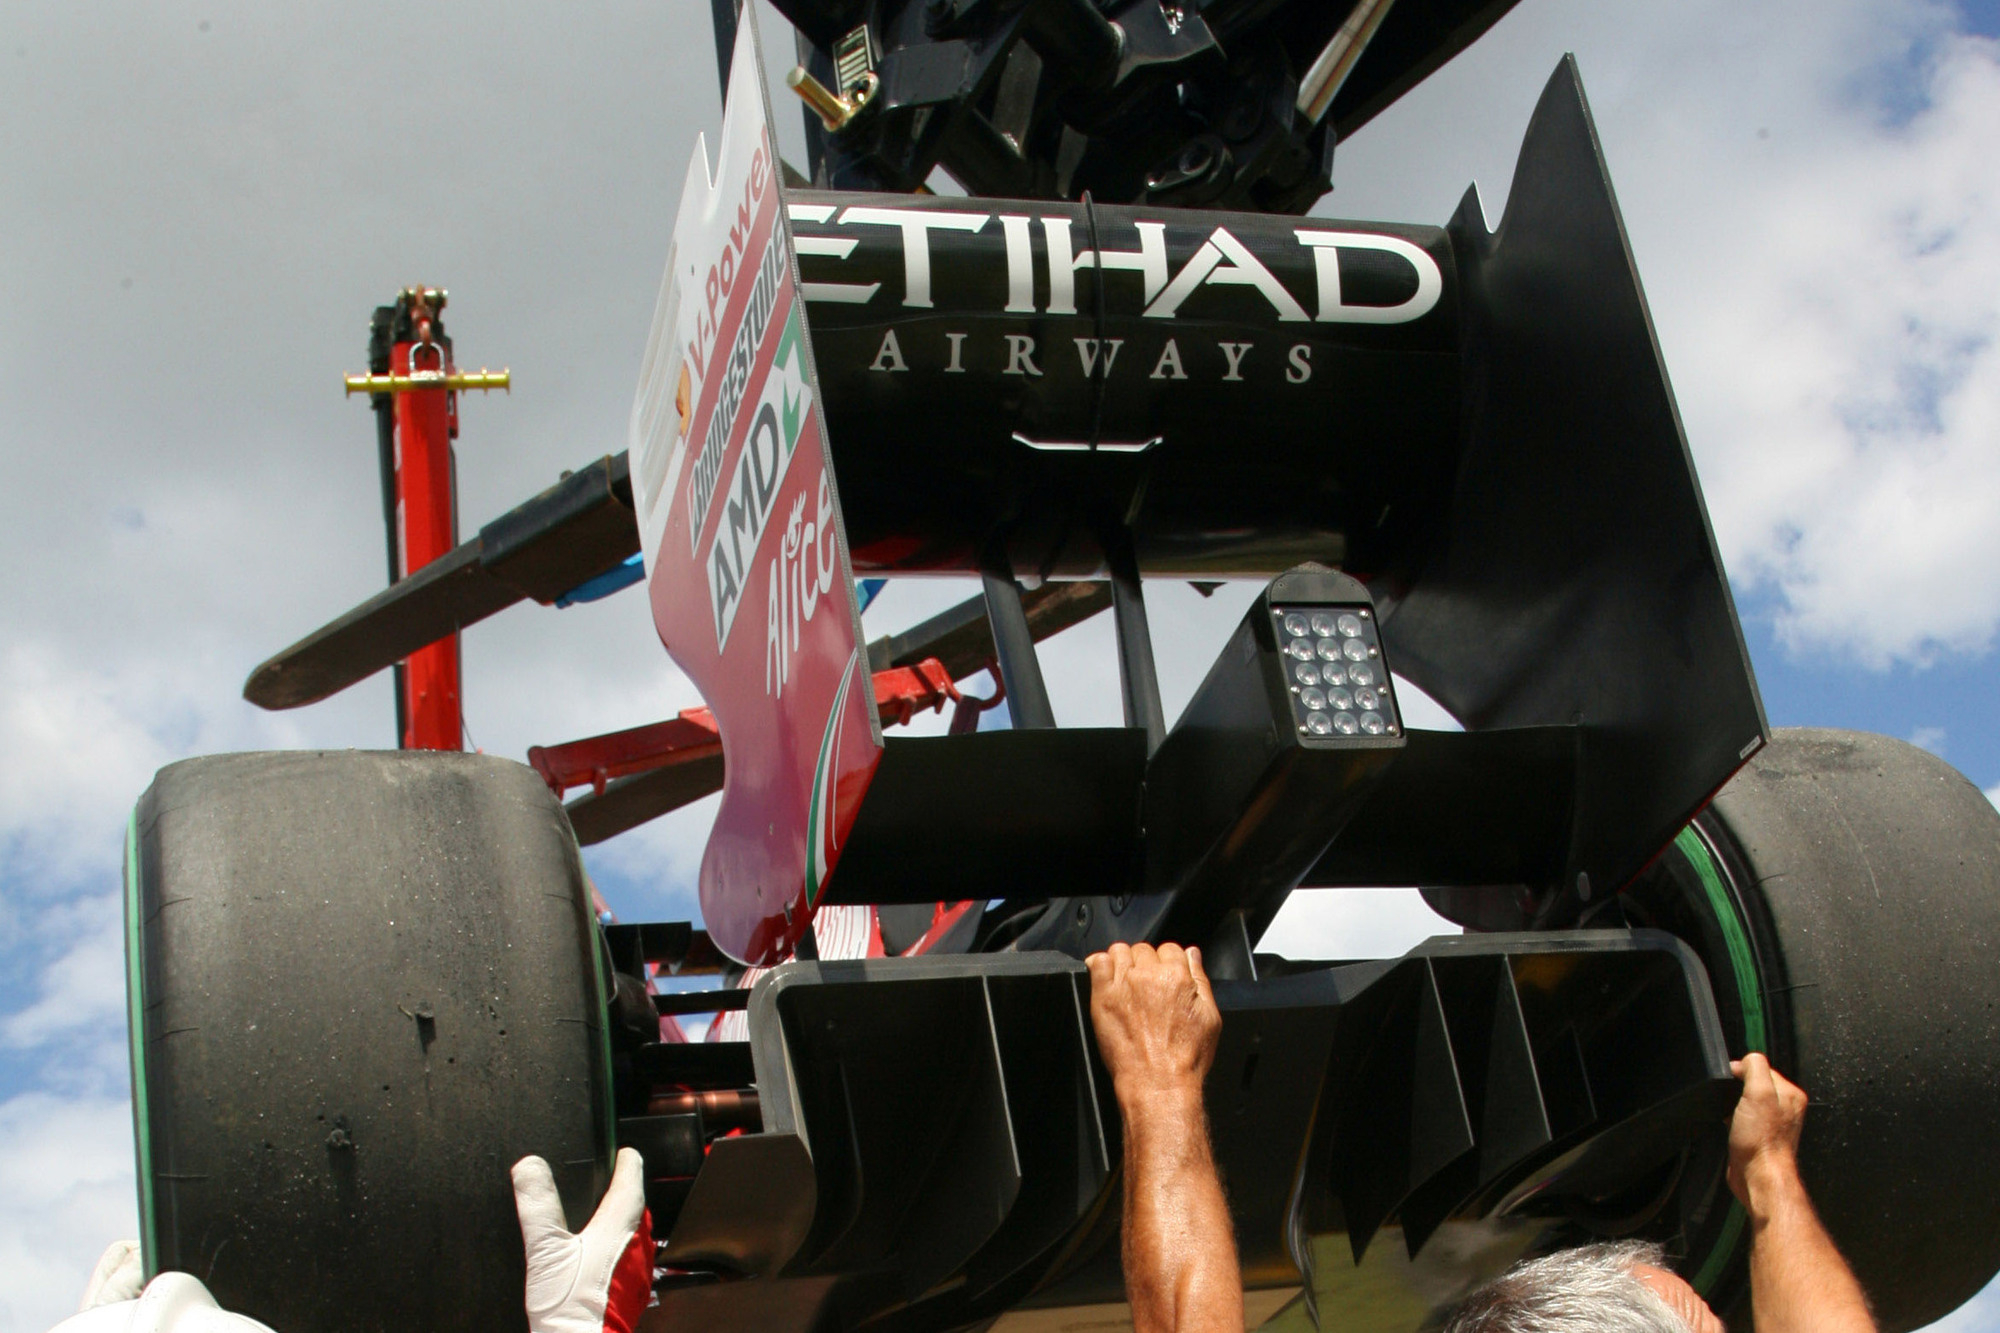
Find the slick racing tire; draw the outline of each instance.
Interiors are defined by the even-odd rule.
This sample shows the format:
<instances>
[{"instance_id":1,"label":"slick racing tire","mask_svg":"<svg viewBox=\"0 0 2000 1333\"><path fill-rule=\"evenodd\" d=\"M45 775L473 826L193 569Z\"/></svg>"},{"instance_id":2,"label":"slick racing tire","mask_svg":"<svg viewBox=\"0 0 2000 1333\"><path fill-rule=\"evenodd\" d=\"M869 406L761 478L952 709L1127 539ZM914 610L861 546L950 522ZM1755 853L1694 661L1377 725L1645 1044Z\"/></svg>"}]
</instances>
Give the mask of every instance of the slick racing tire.
<instances>
[{"instance_id":1,"label":"slick racing tire","mask_svg":"<svg viewBox=\"0 0 2000 1333\"><path fill-rule=\"evenodd\" d=\"M1659 885L1679 881L1704 920L1671 922L1707 960L1732 1054L1761 1049L1811 1097L1800 1150L1801 1172L1825 1225L1867 1290L1884 1333L1916 1328L1942 1317L1979 1291L2000 1267L2000 1012L2000 813L1958 771L1921 749L1884 736L1824 729L1785 729L1751 760L1677 842L1631 897L1660 904ZM1723 1194L1719 1222L1687 1267L1725 1314L1748 1313L1744 1267L1749 1239L1739 1208Z\"/></svg>"},{"instance_id":2,"label":"slick racing tire","mask_svg":"<svg viewBox=\"0 0 2000 1333\"><path fill-rule=\"evenodd\" d=\"M163 769L137 805L128 840L125 895L140 1212L147 1271L188 1271L206 1283L221 1305L288 1333L424 1333L524 1329L524 1262L508 1169L529 1152L551 1162L573 1228L587 1220L608 1179L614 1135L599 946L578 853L561 808L532 770L503 760L451 752L242 753L191 760Z\"/></svg>"}]
</instances>

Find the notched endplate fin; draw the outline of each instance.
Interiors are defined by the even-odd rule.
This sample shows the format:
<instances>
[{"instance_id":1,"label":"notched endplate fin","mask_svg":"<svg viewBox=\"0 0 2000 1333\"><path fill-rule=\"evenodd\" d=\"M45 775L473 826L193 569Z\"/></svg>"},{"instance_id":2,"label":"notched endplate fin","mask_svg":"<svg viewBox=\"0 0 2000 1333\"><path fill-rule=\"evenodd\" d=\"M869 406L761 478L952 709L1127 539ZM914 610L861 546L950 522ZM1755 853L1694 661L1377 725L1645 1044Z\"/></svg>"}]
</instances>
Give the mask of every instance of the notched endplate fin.
<instances>
[{"instance_id":1,"label":"notched endplate fin","mask_svg":"<svg viewBox=\"0 0 2000 1333\"><path fill-rule=\"evenodd\" d=\"M1562 59L1531 118L1500 228L1489 234L1476 191L1468 193L1448 229L1457 253L1466 340L1467 438L1449 512L1403 574L1409 589L1398 601L1382 597L1385 645L1398 668L1473 730L1576 723L1581 730L1574 834L1559 884L1583 874L1605 889L1623 883L1653 856L1768 735L1732 600L1574 58Z\"/></svg>"}]
</instances>

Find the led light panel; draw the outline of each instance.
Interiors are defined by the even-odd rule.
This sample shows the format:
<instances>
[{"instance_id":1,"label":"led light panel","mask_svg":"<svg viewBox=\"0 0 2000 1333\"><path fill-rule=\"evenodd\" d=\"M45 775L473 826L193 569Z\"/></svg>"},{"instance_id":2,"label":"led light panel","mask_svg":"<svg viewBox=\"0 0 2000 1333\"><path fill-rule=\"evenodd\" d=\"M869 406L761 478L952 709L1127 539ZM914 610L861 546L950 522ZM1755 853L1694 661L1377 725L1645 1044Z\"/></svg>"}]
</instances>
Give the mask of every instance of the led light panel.
<instances>
[{"instance_id":1,"label":"led light panel","mask_svg":"<svg viewBox=\"0 0 2000 1333\"><path fill-rule=\"evenodd\" d=\"M1364 607L1271 607L1271 613L1288 680L1294 723L1302 735L1325 738L1389 736L1401 731L1372 609Z\"/></svg>"}]
</instances>

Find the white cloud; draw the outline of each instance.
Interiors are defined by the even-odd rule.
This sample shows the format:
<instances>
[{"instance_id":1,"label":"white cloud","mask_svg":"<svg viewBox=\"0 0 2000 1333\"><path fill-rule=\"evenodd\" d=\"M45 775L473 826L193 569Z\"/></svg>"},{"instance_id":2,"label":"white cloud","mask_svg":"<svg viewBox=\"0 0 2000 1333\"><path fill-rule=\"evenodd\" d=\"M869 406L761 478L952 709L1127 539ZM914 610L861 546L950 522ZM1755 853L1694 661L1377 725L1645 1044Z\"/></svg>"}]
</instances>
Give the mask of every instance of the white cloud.
<instances>
[{"instance_id":1,"label":"white cloud","mask_svg":"<svg viewBox=\"0 0 2000 1333\"><path fill-rule=\"evenodd\" d=\"M105 831L122 822L118 790L134 796L166 752L118 702L117 690L110 680L59 662L44 645L17 644L0 657L0 751L17 759L0 767L0 825L29 845L15 852L34 855L41 873L68 879L88 864L101 869Z\"/></svg>"},{"instance_id":2,"label":"white cloud","mask_svg":"<svg viewBox=\"0 0 2000 1333\"><path fill-rule=\"evenodd\" d=\"M1920 726L1913 731L1909 738L1909 743L1941 757L1945 754L1946 728L1931 726Z\"/></svg>"},{"instance_id":3,"label":"white cloud","mask_svg":"<svg viewBox=\"0 0 2000 1333\"><path fill-rule=\"evenodd\" d=\"M40 1333L73 1312L96 1256L113 1240L136 1236L136 1200L130 1104L122 1098L61 1098L38 1092L20 1095L0 1104L0 1333Z\"/></svg>"},{"instance_id":4,"label":"white cloud","mask_svg":"<svg viewBox=\"0 0 2000 1333\"><path fill-rule=\"evenodd\" d=\"M2000 144L2000 48L1980 39L1946 37L1919 77L1930 104L1902 126L1883 126L1853 112L1834 121L1853 143L1797 161L1750 196L1755 241L1716 274L1716 301L1689 318L1700 392L1694 412L1721 519L1739 574L1771 583L1784 598L1777 628L1791 648L1816 657L1828 650L1867 666L1987 648L2000 618L2000 305L2000 193L1990 169Z\"/></svg>"},{"instance_id":5,"label":"white cloud","mask_svg":"<svg viewBox=\"0 0 2000 1333\"><path fill-rule=\"evenodd\" d=\"M1304 889L1291 894L1257 945L1257 950L1295 959L1348 960L1397 957L1425 939L1438 935L1460 933L1460 928L1433 912L1415 888Z\"/></svg>"},{"instance_id":6,"label":"white cloud","mask_svg":"<svg viewBox=\"0 0 2000 1333\"><path fill-rule=\"evenodd\" d=\"M1716 0L1647 8L1529 0L1470 50L1344 147L1337 192L1321 208L1347 216L1443 220L1468 178L1478 178L1489 216L1497 220L1531 103L1561 51L1576 51L1721 544L1735 578L1772 596L1779 635L1797 654L1873 667L1986 648L2000 619L2000 179L2000 46L1952 32L1956 9L1926 0L1780 0L1748 10Z\"/></svg>"},{"instance_id":7,"label":"white cloud","mask_svg":"<svg viewBox=\"0 0 2000 1333\"><path fill-rule=\"evenodd\" d=\"M1413 729L1443 731L1463 731L1463 726L1446 709L1413 683L1395 675L1393 683L1396 702L1406 726Z\"/></svg>"},{"instance_id":8,"label":"white cloud","mask_svg":"<svg viewBox=\"0 0 2000 1333\"><path fill-rule=\"evenodd\" d=\"M125 1048L125 963L118 897L111 895L83 901L81 916L93 925L42 972L38 997L26 1007L0 1018L0 1045L16 1050L39 1051L60 1040L65 1061L75 1062L95 1045L108 1046L114 1067L122 1064ZM109 1033L114 1039L77 1041Z\"/></svg>"}]
</instances>

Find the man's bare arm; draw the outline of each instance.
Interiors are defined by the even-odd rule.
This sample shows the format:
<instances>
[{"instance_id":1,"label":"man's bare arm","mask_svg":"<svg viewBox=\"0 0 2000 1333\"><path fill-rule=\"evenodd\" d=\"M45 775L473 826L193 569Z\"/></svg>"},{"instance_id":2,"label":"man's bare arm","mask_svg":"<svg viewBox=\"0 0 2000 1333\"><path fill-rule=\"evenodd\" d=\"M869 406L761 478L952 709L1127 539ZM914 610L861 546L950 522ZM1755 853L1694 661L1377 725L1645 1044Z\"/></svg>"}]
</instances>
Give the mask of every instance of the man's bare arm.
<instances>
[{"instance_id":1,"label":"man's bare arm","mask_svg":"<svg viewBox=\"0 0 2000 1333\"><path fill-rule=\"evenodd\" d=\"M1751 1290L1754 1321L1759 1333L1875 1333L1876 1328L1861 1287L1820 1222L1798 1173L1796 1152L1807 1104L1806 1093L1772 1069L1763 1054L1752 1053L1731 1066L1745 1086L1730 1131L1729 1184L1748 1212L1751 1228Z\"/></svg>"},{"instance_id":2,"label":"man's bare arm","mask_svg":"<svg viewBox=\"0 0 2000 1333\"><path fill-rule=\"evenodd\" d=\"M1203 1081L1213 1059L1221 1022L1196 949L1119 944L1087 960L1092 980L1091 1011L1101 1053L1112 1076L1124 1126L1124 1273L1135 1333L1243 1333L1243 1297L1231 1221L1213 1159L1202 1097Z\"/></svg>"}]
</instances>

